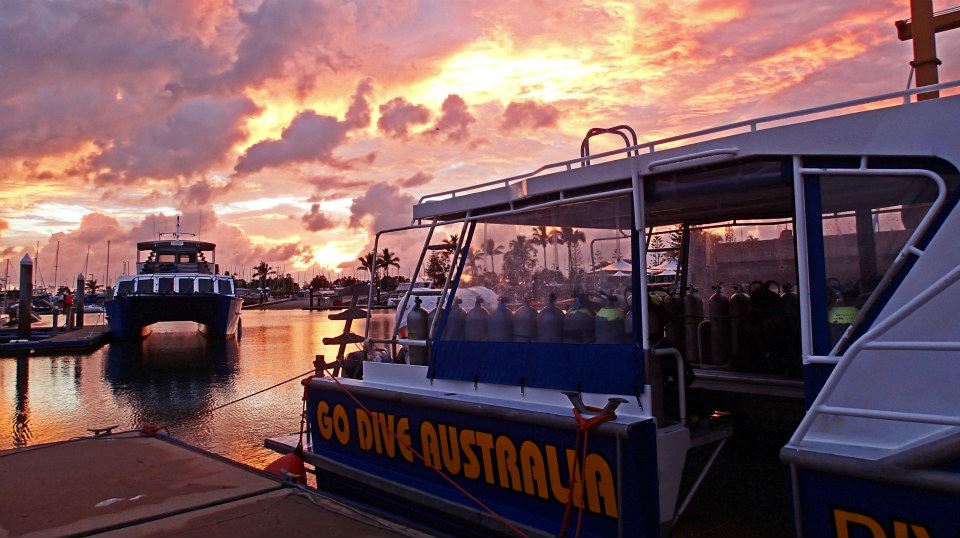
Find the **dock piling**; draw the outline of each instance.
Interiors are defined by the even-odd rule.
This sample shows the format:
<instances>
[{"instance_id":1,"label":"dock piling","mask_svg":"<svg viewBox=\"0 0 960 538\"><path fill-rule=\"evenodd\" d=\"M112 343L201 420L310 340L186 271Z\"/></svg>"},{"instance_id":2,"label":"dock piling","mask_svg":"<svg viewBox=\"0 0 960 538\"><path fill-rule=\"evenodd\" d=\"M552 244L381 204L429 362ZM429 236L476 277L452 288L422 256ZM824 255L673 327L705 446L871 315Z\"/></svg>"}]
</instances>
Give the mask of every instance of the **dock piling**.
<instances>
[{"instance_id":1,"label":"dock piling","mask_svg":"<svg viewBox=\"0 0 960 538\"><path fill-rule=\"evenodd\" d=\"M32 318L33 268L33 263L28 254L25 254L20 263L20 275L18 315L18 337L22 339L29 338Z\"/></svg>"},{"instance_id":2,"label":"dock piling","mask_svg":"<svg viewBox=\"0 0 960 538\"><path fill-rule=\"evenodd\" d=\"M75 318L75 328L79 329L84 327L84 315L83 311L84 307L84 299L85 281L83 273L79 273L77 277L75 296L76 295L74 302L76 315Z\"/></svg>"}]
</instances>

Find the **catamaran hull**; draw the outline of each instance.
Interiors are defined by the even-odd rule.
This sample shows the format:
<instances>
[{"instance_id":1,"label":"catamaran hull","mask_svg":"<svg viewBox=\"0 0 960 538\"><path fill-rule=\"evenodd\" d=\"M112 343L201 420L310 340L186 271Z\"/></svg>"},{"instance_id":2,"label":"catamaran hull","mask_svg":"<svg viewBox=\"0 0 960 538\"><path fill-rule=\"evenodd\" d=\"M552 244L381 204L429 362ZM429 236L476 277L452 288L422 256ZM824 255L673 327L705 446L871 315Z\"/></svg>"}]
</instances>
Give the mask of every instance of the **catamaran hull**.
<instances>
[{"instance_id":1,"label":"catamaran hull","mask_svg":"<svg viewBox=\"0 0 960 538\"><path fill-rule=\"evenodd\" d=\"M113 337L122 340L134 340L149 332L149 326L155 323L171 321L192 321L200 324L200 330L212 337L223 338L237 333L243 299L219 294L196 294L191 296L138 295L117 297L106 303L107 319Z\"/></svg>"},{"instance_id":2,"label":"catamaran hull","mask_svg":"<svg viewBox=\"0 0 960 538\"><path fill-rule=\"evenodd\" d=\"M488 535L492 532L512 533L493 512L527 533L558 535L564 518L572 468L576 466L576 422L571 415L470 402L465 398L394 391L353 384L348 389L370 412L364 410L333 381L315 378L308 385L309 443L305 458L318 468L318 484L390 509L416 521L428 519L438 527L460 535ZM571 534L576 527L579 507L583 506L582 536L657 536L660 530L656 430L653 419L638 419L635 423L605 423L590 433L583 478L575 488L569 526ZM450 479L491 509L487 511L449 483Z\"/></svg>"}]
</instances>

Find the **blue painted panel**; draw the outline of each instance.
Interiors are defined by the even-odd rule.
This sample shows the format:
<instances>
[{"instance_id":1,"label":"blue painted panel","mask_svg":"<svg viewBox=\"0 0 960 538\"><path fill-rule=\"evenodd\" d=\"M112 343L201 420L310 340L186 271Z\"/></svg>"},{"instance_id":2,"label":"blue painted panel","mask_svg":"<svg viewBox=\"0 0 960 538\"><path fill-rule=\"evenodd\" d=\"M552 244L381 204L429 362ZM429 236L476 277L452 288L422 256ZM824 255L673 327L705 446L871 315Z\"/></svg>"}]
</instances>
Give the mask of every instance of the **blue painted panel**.
<instances>
[{"instance_id":1,"label":"blue painted panel","mask_svg":"<svg viewBox=\"0 0 960 538\"><path fill-rule=\"evenodd\" d=\"M368 415L333 383L308 388L309 449L342 464L475 509L479 508L438 474L432 466L439 467L445 474L500 515L551 534L559 533L570 475L567 463L574 460L575 430L572 416L567 429L550 428L521 420L506 420L485 415L483 406L476 406L476 413L457 412L422 404L400 403L365 395L360 399L375 416ZM622 440L623 462L618 474L616 438L593 433L589 438L582 536L616 536L620 518L627 536L654 537L659 531L659 510L655 426L651 418L634 423L627 438ZM426 456L426 462L401 449L391 431L408 441L411 448ZM622 488L623 510L616 506L617 481Z\"/></svg>"},{"instance_id":2,"label":"blue painted panel","mask_svg":"<svg viewBox=\"0 0 960 538\"><path fill-rule=\"evenodd\" d=\"M804 535L812 537L845 536L852 538L960 537L960 496L938 491L920 489L799 468L798 474L802 520Z\"/></svg>"},{"instance_id":3,"label":"blue painted panel","mask_svg":"<svg viewBox=\"0 0 960 538\"><path fill-rule=\"evenodd\" d=\"M434 343L428 377L435 378L554 389L617 394L640 394L643 386L641 362L632 344L572 344L550 343L449 341L439 341Z\"/></svg>"}]
</instances>

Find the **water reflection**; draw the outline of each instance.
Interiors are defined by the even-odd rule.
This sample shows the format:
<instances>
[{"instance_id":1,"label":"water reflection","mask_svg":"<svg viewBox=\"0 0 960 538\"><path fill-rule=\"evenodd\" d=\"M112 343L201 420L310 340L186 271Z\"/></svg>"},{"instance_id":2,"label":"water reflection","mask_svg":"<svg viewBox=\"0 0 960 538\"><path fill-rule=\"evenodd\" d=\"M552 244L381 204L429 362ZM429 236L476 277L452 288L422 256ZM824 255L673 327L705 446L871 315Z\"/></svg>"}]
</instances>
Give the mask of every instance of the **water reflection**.
<instances>
[{"instance_id":1,"label":"water reflection","mask_svg":"<svg viewBox=\"0 0 960 538\"><path fill-rule=\"evenodd\" d=\"M213 407L216 394L230 387L238 369L239 347L235 338L221 339L209 338L198 332L171 332L151 335L138 342L112 343L107 351L104 376L117 400L131 407L129 411L136 427L146 424L163 425L178 424Z\"/></svg>"},{"instance_id":2,"label":"water reflection","mask_svg":"<svg viewBox=\"0 0 960 538\"><path fill-rule=\"evenodd\" d=\"M29 426L29 358L26 356L16 358L15 401L15 407L13 430L13 442L15 447L21 447L29 443L32 437Z\"/></svg>"}]
</instances>

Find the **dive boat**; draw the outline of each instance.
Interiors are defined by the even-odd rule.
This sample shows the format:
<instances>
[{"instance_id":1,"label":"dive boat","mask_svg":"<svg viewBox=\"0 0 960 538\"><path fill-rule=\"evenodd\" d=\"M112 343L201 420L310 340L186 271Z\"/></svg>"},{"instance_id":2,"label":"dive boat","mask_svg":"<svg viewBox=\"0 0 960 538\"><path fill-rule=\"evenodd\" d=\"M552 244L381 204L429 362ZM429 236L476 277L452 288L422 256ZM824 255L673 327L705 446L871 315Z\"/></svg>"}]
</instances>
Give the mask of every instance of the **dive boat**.
<instances>
[{"instance_id":1,"label":"dive boat","mask_svg":"<svg viewBox=\"0 0 960 538\"><path fill-rule=\"evenodd\" d=\"M178 216L175 233L160 233L157 240L137 243L137 274L118 277L113 297L105 303L106 315L112 336L124 340L136 339L149 333L151 325L158 322L181 321L192 321L199 324L198 329L210 336L221 338L236 334L241 330L240 316L243 299L237 296L235 279L229 275L220 275L215 256L216 245L209 242L181 239L181 230ZM145 260L141 261L141 252L148 252Z\"/></svg>"},{"instance_id":2,"label":"dive boat","mask_svg":"<svg viewBox=\"0 0 960 538\"><path fill-rule=\"evenodd\" d=\"M710 445L714 457L734 431L726 417L691 397L695 393L792 399L803 418L780 455L788 475L798 536L956 536L960 530L960 327L955 309L960 300L960 120L960 95L912 102L916 94L960 86L953 82L731 124L641 144L628 126L589 130L578 158L539 167L533 172L422 197L414 207L411 226L377 232L372 253L386 240L421 230L426 238L412 281L437 251L450 253L439 313L401 303L406 336L364 337L368 350L388 345L403 362L364 362L361 379L330 376L328 364L304 382L307 433L301 452L322 489L338 492L454 534L653 536L669 533L715 459L681 485L691 448ZM535 227L581 238L554 252L558 275L549 285L505 262L498 274L469 275L471 246L528 236ZM599 290L580 267L579 245L610 236L623 238L633 270ZM656 254L667 255L675 272L671 287L651 286L645 276L663 262ZM590 138L608 133L623 138L626 148L590 155ZM480 284L495 291L499 303L462 301L463 291ZM295 450L297 438L268 438L266 445L282 453ZM443 230L458 239L452 244L435 239ZM361 340L345 331L342 341Z\"/></svg>"}]
</instances>

